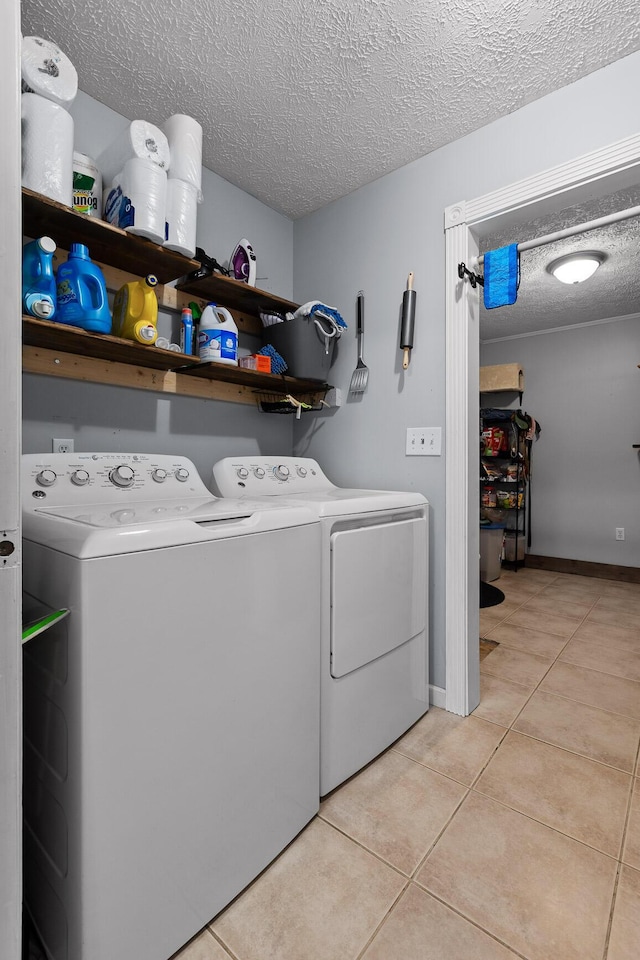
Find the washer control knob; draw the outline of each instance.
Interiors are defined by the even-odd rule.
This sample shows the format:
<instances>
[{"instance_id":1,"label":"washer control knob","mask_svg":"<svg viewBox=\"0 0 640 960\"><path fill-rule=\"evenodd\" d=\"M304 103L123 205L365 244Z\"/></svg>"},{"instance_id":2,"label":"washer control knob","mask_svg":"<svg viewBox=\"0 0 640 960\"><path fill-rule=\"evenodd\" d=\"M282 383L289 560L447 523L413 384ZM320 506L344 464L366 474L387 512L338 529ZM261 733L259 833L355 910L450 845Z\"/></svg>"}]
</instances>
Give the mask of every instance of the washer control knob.
<instances>
[{"instance_id":1,"label":"washer control knob","mask_svg":"<svg viewBox=\"0 0 640 960\"><path fill-rule=\"evenodd\" d=\"M109 475L109 478L114 485L123 488L129 487L133 484L135 477L135 472L130 466L121 464L112 469Z\"/></svg>"},{"instance_id":2,"label":"washer control knob","mask_svg":"<svg viewBox=\"0 0 640 960\"><path fill-rule=\"evenodd\" d=\"M167 471L161 468L156 468L152 470L151 476L154 481L160 483L164 482L168 477Z\"/></svg>"},{"instance_id":3,"label":"washer control knob","mask_svg":"<svg viewBox=\"0 0 640 960\"><path fill-rule=\"evenodd\" d=\"M236 474L238 478L244 480L249 476L249 470L245 467L238 467L236 470Z\"/></svg>"},{"instance_id":4,"label":"washer control knob","mask_svg":"<svg viewBox=\"0 0 640 960\"><path fill-rule=\"evenodd\" d=\"M275 476L280 480L286 481L289 477L290 473L289 468L285 465L281 465L274 467L273 471Z\"/></svg>"},{"instance_id":5,"label":"washer control knob","mask_svg":"<svg viewBox=\"0 0 640 960\"><path fill-rule=\"evenodd\" d=\"M189 478L189 471L185 468L178 468L175 472L175 479L181 482L186 482Z\"/></svg>"},{"instance_id":6,"label":"washer control knob","mask_svg":"<svg viewBox=\"0 0 640 960\"><path fill-rule=\"evenodd\" d=\"M254 471L254 476L259 479L260 479L264 478L265 474L265 470L261 467L255 467L253 473Z\"/></svg>"},{"instance_id":7,"label":"washer control knob","mask_svg":"<svg viewBox=\"0 0 640 960\"><path fill-rule=\"evenodd\" d=\"M37 474L36 479L37 484L41 486L46 487L53 485L57 479L57 475L52 469L44 469Z\"/></svg>"},{"instance_id":8,"label":"washer control knob","mask_svg":"<svg viewBox=\"0 0 640 960\"><path fill-rule=\"evenodd\" d=\"M307 472L306 468L300 466L298 467L297 468L297 473L300 477L304 478L307 474Z\"/></svg>"},{"instance_id":9,"label":"washer control knob","mask_svg":"<svg viewBox=\"0 0 640 960\"><path fill-rule=\"evenodd\" d=\"M77 486L81 486L85 485L89 482L90 478L89 472L83 469L78 469L73 472L70 479L73 484Z\"/></svg>"}]
</instances>

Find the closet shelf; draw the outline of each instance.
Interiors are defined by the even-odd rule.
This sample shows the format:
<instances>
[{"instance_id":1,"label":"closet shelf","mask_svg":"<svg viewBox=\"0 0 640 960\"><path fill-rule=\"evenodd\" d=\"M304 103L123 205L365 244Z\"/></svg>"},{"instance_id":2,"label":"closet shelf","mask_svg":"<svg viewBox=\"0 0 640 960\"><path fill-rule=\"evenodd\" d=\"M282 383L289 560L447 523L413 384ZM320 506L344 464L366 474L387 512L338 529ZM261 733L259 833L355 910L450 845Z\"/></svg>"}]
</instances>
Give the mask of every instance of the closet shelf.
<instances>
[{"instance_id":1,"label":"closet shelf","mask_svg":"<svg viewBox=\"0 0 640 960\"><path fill-rule=\"evenodd\" d=\"M143 238L132 235L102 220L79 213L64 205L22 187L23 209L23 234L32 238L47 235L51 236L57 246L68 250L71 243L83 243L88 247L92 260L108 264L138 275L152 273L157 276L159 283L166 283L198 268L200 263Z\"/></svg>"},{"instance_id":2,"label":"closet shelf","mask_svg":"<svg viewBox=\"0 0 640 960\"><path fill-rule=\"evenodd\" d=\"M25 345L60 351L80 356L133 365L138 365L157 370L172 370L185 364L194 362L194 357L138 343L109 335L95 334L72 326L44 320L39 320L23 314L23 341Z\"/></svg>"},{"instance_id":3,"label":"closet shelf","mask_svg":"<svg viewBox=\"0 0 640 960\"><path fill-rule=\"evenodd\" d=\"M323 381L288 377L212 362L202 362L196 357L140 344L110 335L95 334L69 325L23 316L23 370L37 374L231 402L256 404L266 396L284 399L288 394L316 408L328 389ZM69 249L71 242L84 243L89 249L92 260L104 266L105 280L112 291L131 278L154 272L160 281L157 290L162 308L179 312L188 295L201 300L211 299L236 312L239 328L254 334L261 332L260 312L283 312L297 309L295 303L229 278L213 275L196 281L192 278L202 269L199 263L144 239L129 234L101 220L74 211L66 206L23 188L23 232L27 237L51 236L61 250ZM179 294L173 287L163 286L180 277Z\"/></svg>"},{"instance_id":4,"label":"closet shelf","mask_svg":"<svg viewBox=\"0 0 640 960\"><path fill-rule=\"evenodd\" d=\"M327 392L328 385L321 380L301 379L266 373L214 362L202 362L192 356L144 345L109 335L94 334L72 326L23 316L23 342L26 349L24 368L27 372L47 373L69 379L87 380L93 382L109 382L103 361L118 366L117 385L124 386L243 402L258 402L260 395L266 393L282 397L291 394L307 402L310 397L314 403ZM166 388L161 377L146 376L145 370L150 374L160 371L178 375L180 389L176 389L173 379ZM208 389L216 384L226 385L218 396ZM227 389L227 385L247 389L235 394ZM193 382L206 380L208 385Z\"/></svg>"},{"instance_id":5,"label":"closet shelf","mask_svg":"<svg viewBox=\"0 0 640 960\"><path fill-rule=\"evenodd\" d=\"M318 380L293 378L282 375L264 373L244 368L213 362L200 362L192 366L174 367L178 372L185 376L253 386L257 391L284 395L288 393L315 393L320 391L325 392L329 387L324 381Z\"/></svg>"},{"instance_id":6,"label":"closet shelf","mask_svg":"<svg viewBox=\"0 0 640 960\"><path fill-rule=\"evenodd\" d=\"M237 280L217 274L201 277L199 269L179 279L176 285L179 291L212 301L222 306L258 316L259 312L272 313L294 312L298 308L298 304Z\"/></svg>"}]
</instances>

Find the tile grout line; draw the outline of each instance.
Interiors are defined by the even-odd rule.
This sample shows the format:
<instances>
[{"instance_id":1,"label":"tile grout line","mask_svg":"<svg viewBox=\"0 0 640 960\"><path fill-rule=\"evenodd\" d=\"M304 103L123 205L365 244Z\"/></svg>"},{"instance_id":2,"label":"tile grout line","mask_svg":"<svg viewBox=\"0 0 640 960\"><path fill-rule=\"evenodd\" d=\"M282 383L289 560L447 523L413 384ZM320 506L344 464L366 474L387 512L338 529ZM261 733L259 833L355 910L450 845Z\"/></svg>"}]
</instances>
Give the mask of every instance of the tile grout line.
<instances>
[{"instance_id":1,"label":"tile grout line","mask_svg":"<svg viewBox=\"0 0 640 960\"><path fill-rule=\"evenodd\" d=\"M229 956L231 960L241 960L241 958L227 946L224 942L215 932L208 927L206 928L213 938L215 942L219 944Z\"/></svg>"},{"instance_id":2,"label":"tile grout line","mask_svg":"<svg viewBox=\"0 0 640 960\"><path fill-rule=\"evenodd\" d=\"M407 881L400 891L395 899L383 917L379 922L361 950L356 955L354 960L360 960L369 948L380 931L406 891L409 887L411 882L409 878L406 878Z\"/></svg>"},{"instance_id":3,"label":"tile grout line","mask_svg":"<svg viewBox=\"0 0 640 960\"><path fill-rule=\"evenodd\" d=\"M616 862L617 866L607 928L605 936L605 942L603 956L602 960L606 960L609 948L615 906L623 862L622 860L630 816L632 799L633 799L635 780L634 774L638 771L638 764L640 757L640 741L636 749L635 760L632 766L630 776L629 793L628 797L626 815L619 847L619 857L611 857L601 851L595 850L599 853L612 859ZM590 608L582 619L577 625L575 630L553 660L551 665L538 682L516 716L512 721L508 730L523 735L530 736L514 729L514 725L534 695L536 693L554 665L558 662L561 655L570 641L575 635L580 627L587 622L588 618L604 595L599 595L591 604ZM475 789L479 776L473 783L471 790L475 793L484 796L480 791ZM596 849L575 838L569 837L576 842L580 843L589 849ZM563 836L569 836L546 824L541 824L553 830ZM616 675L607 674L602 671L593 670L592 672L602 674L602 676L614 676ZM565 699L571 702L577 702L568 697L562 698L560 694L560 699ZM555 746L559 749L567 749L556 744L549 744ZM600 761L594 760L604 766L611 766ZM505 804L501 804L509 809L514 809ZM501 803L501 801L489 797L496 802ZM612 711L604 711L616 716ZM618 677L621 679L630 679L627 677ZM532 737L531 739L537 740L539 738ZM606 623L602 626L606 629ZM570 663L572 661L560 661ZM583 756L580 754L574 754L578 756ZM638 719L636 718L625 718L628 719ZM500 742L504 742L504 737ZM548 741L538 741L544 743ZM568 752L573 754L573 750ZM594 758L585 758L592 760ZM626 773L625 770L620 772ZM580 666L578 663L574 665ZM593 669L587 667L586 669ZM548 694L552 696L555 694ZM514 811L520 813L521 811Z\"/></svg>"},{"instance_id":4,"label":"tile grout line","mask_svg":"<svg viewBox=\"0 0 640 960\"><path fill-rule=\"evenodd\" d=\"M604 950L602 960L606 960L609 951L611 931L612 931L613 919L619 884L622 865L622 861L618 861L612 896L611 903L605 936Z\"/></svg>"},{"instance_id":5,"label":"tile grout line","mask_svg":"<svg viewBox=\"0 0 640 960\"><path fill-rule=\"evenodd\" d=\"M521 960L532 960L496 935L485 928L479 923L465 914L457 907L443 899L441 896L423 886L416 880L409 881L416 886L420 891L431 897L439 903L480 931L491 939L510 951L516 957L521 958ZM449 958L444 959L449 960Z\"/></svg>"},{"instance_id":6,"label":"tile grout line","mask_svg":"<svg viewBox=\"0 0 640 960\"><path fill-rule=\"evenodd\" d=\"M610 854L578 838L555 827L548 823L518 809L505 801L491 795L485 794L475 788L471 788L470 792L481 798L498 804L503 807L540 825L567 839L579 844L587 849L599 854L611 861L616 863L620 863L620 858L615 854Z\"/></svg>"},{"instance_id":7,"label":"tile grout line","mask_svg":"<svg viewBox=\"0 0 640 960\"><path fill-rule=\"evenodd\" d=\"M361 841L348 834L345 830L328 820L319 814L315 816L332 829L359 848L393 871L403 879L407 881L411 878L411 874L406 873L386 859L379 853L372 850Z\"/></svg>"},{"instance_id":8,"label":"tile grout line","mask_svg":"<svg viewBox=\"0 0 640 960\"><path fill-rule=\"evenodd\" d=\"M511 722L509 729L513 729L513 725L517 721L535 693L538 691L542 683L546 678L551 670L559 660L559 658L566 648L566 647L581 625L585 622L586 618L597 602L597 600L592 603L591 608L583 618L577 625L575 629L551 663L546 671L540 678L527 699ZM501 679L508 679L503 677Z\"/></svg>"}]
</instances>

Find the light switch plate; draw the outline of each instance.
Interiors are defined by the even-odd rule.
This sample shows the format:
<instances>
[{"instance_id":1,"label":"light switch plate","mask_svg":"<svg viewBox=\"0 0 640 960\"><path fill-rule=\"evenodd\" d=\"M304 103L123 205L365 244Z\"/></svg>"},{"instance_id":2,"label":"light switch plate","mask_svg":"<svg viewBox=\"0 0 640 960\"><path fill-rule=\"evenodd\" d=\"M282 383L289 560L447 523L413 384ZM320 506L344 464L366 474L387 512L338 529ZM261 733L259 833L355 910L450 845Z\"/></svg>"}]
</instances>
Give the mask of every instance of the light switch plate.
<instances>
[{"instance_id":1,"label":"light switch plate","mask_svg":"<svg viewBox=\"0 0 640 960\"><path fill-rule=\"evenodd\" d=\"M406 435L406 456L441 456L441 427L408 427Z\"/></svg>"}]
</instances>

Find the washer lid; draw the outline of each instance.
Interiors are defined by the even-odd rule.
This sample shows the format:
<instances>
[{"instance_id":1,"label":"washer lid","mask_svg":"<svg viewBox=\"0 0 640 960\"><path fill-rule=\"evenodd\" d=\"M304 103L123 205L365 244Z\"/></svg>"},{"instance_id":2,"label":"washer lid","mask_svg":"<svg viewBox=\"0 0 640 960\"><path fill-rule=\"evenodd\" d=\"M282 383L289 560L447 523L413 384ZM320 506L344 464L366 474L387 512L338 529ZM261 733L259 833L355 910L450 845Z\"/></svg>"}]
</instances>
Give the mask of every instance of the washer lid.
<instances>
[{"instance_id":1,"label":"washer lid","mask_svg":"<svg viewBox=\"0 0 640 960\"><path fill-rule=\"evenodd\" d=\"M114 528L142 524L146 525L174 520L189 520L199 523L210 523L237 520L250 516L256 508L247 501L241 504L233 500L226 500L210 497L205 499L189 498L182 500L175 499L171 500L131 501L116 505L112 502L69 506L56 506L37 508L33 511L35 517L50 517L95 528Z\"/></svg>"},{"instance_id":2,"label":"washer lid","mask_svg":"<svg viewBox=\"0 0 640 960\"><path fill-rule=\"evenodd\" d=\"M65 506L40 508L23 515L23 534L26 539L80 559L103 557L156 549L203 543L243 536L267 533L292 527L312 524L319 529L318 517L308 508L281 503L265 510L264 504L253 501L226 500L208 498L203 500L130 502L86 505L73 507Z\"/></svg>"}]
</instances>

